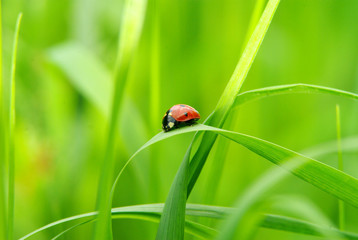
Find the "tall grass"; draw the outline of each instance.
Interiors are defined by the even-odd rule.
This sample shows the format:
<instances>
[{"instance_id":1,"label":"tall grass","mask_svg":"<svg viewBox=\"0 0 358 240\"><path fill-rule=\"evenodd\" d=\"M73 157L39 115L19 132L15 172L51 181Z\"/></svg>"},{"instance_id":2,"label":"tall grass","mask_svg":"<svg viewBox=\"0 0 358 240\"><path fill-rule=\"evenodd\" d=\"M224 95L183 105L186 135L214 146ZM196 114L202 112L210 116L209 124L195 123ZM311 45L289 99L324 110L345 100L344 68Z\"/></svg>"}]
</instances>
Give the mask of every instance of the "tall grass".
<instances>
[{"instance_id":1,"label":"tall grass","mask_svg":"<svg viewBox=\"0 0 358 240\"><path fill-rule=\"evenodd\" d=\"M338 163L338 168L340 171L344 171L343 168L343 159L342 152L341 133L341 129L340 112L340 108L338 104L336 106L336 123L337 139L337 143ZM345 228L345 208L344 203L342 200L338 200L338 207L339 225L339 229L342 230Z\"/></svg>"},{"instance_id":2,"label":"tall grass","mask_svg":"<svg viewBox=\"0 0 358 240\"><path fill-rule=\"evenodd\" d=\"M110 210L112 202L110 198L111 183L113 176L113 169L115 165L115 154L117 139L117 129L120 109L122 102L127 79L128 72L141 31L143 21L145 12L146 4L146 0L127 0L124 7L123 18L121 23L117 57L114 69L114 90L112 96L109 124L107 132L106 147L97 196L98 200L99 220L95 228L94 239L112 239L111 227Z\"/></svg>"},{"instance_id":3,"label":"tall grass","mask_svg":"<svg viewBox=\"0 0 358 240\"><path fill-rule=\"evenodd\" d=\"M157 231L157 239L305 239L319 236L328 239L358 239L357 234L341 230L355 231L358 184L355 162L357 145L356 129L346 121L357 119L351 111L342 115L336 109L336 131L329 119L332 115L331 106L337 103L351 109L358 98L353 82L356 69L357 38L354 21L358 4L345 2L319 3L315 2L282 1L279 12L274 13L280 1L150 1L146 11L146 1L133 0L117 1L34 1L29 5L20 0L5 2L2 14L2 39L7 47L12 40L12 31L17 12L22 9L26 17L19 41L20 47L16 78L16 136L14 132L14 82L15 61L16 51L1 47L1 61L0 140L0 239L90 239L152 239ZM190 104L200 111L204 123L160 134L161 113L176 102ZM337 218L337 199L346 205L346 216L339 205L337 227L330 221ZM214 144L218 152L210 156L213 168L208 170L205 166ZM242 46L247 46L238 64L236 54L242 51ZM14 185L14 158L16 154L16 185ZM344 156L344 173L341 160L337 169L337 152L340 160ZM275 13L270 32L266 32ZM311 146L311 151L297 151ZM291 161L297 161L295 167L290 165ZM202 205L211 202L216 206ZM315 145L327 141L325 145Z\"/></svg>"},{"instance_id":4,"label":"tall grass","mask_svg":"<svg viewBox=\"0 0 358 240\"><path fill-rule=\"evenodd\" d=\"M16 84L15 80L16 66L16 62L18 43L22 13L20 13L17 19L15 30L13 48L12 55L11 72L10 87L9 91L10 95L9 100L9 110L8 108L9 116L8 120L9 126L9 137L8 135L9 142L8 147L9 147L8 170L9 179L8 182L8 226L7 230L9 234L8 235L8 239L14 239L14 215L15 193L15 136L14 138L15 130L15 117L16 119L15 110L15 102Z\"/></svg>"},{"instance_id":5,"label":"tall grass","mask_svg":"<svg viewBox=\"0 0 358 240\"><path fill-rule=\"evenodd\" d=\"M2 8L2 4L0 1L0 239L6 239L7 235L6 236L7 230L7 223L6 200L6 164L7 166L6 159L6 155L5 150L6 152L5 133L5 122L4 95L5 91L3 85L3 64L2 57L3 59L2 46Z\"/></svg>"}]
</instances>

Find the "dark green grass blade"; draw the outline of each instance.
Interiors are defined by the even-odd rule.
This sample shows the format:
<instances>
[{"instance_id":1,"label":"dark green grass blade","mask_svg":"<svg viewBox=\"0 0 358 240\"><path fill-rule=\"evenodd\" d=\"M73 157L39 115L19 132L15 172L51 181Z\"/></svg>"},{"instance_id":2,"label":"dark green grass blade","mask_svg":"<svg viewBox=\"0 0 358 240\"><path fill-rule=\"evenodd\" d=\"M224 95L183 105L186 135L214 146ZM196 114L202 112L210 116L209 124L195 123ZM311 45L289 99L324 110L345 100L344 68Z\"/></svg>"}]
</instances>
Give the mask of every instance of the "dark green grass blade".
<instances>
[{"instance_id":1,"label":"dark green grass blade","mask_svg":"<svg viewBox=\"0 0 358 240\"><path fill-rule=\"evenodd\" d=\"M187 195L186 197L187 189L188 169L191 149L192 147L190 146L180 166L178 173L175 177L174 182L171 187L167 198L165 204L156 237L157 240L166 239L183 239L184 237L185 210Z\"/></svg>"},{"instance_id":2,"label":"dark green grass blade","mask_svg":"<svg viewBox=\"0 0 358 240\"><path fill-rule=\"evenodd\" d=\"M238 63L233 74L222 95L214 111L208 124L217 127L222 127L231 108L238 94L259 49L280 1L278 0L270 0L267 4L265 9ZM205 133L201 144L190 163L190 168L188 188L188 196L189 196L206 161L208 155L216 139L217 135L212 133Z\"/></svg>"},{"instance_id":3,"label":"dark green grass blade","mask_svg":"<svg viewBox=\"0 0 358 240\"><path fill-rule=\"evenodd\" d=\"M234 101L247 75L265 35L280 1L278 0L270 0L267 5L240 59L229 82L226 87L213 113L209 122L210 125L218 127L222 127ZM197 180L206 161L208 155L216 139L217 134L209 133L204 133L203 139L196 153L190 162L188 168L189 174L189 178L186 197L188 197ZM167 232L169 228L174 229L164 221L167 220L161 220L158 231L157 236L163 236L163 232ZM183 229L175 228L176 232L173 232L171 236L175 239L183 239L182 236ZM178 222L183 222L180 215L170 216L169 218L173 219L173 223ZM182 192L181 188L177 189L173 189L169 194L168 198L173 198L172 194L176 192ZM173 186L178 184L176 181L183 182L176 177ZM183 178L182 170L178 170L177 176L181 175ZM175 212L168 208L167 212ZM162 238L166 240L171 238ZM173 208L178 206L172 205ZM164 224L167 228L162 227ZM165 215L166 211L162 214ZM186 209L182 209L183 212ZM194 142L196 138L192 141Z\"/></svg>"},{"instance_id":4,"label":"dark green grass blade","mask_svg":"<svg viewBox=\"0 0 358 240\"><path fill-rule=\"evenodd\" d=\"M234 102L233 107L241 105L248 102L258 100L266 97L280 95L288 94L305 93L309 93L326 94L339 96L352 99L354 100L358 100L358 94L341 90L339 89L332 88L321 86L307 84L297 83L299 84L282 85L269 87L247 91L238 95Z\"/></svg>"},{"instance_id":5,"label":"dark green grass blade","mask_svg":"<svg viewBox=\"0 0 358 240\"><path fill-rule=\"evenodd\" d=\"M15 86L16 60L19 35L21 21L22 17L22 12L18 16L15 30L13 47L12 58L11 72L10 85L10 90L9 113L9 146L8 144L9 150L9 161L8 165L9 171L8 169L9 174L8 189L8 239L13 239L14 227L14 215L15 193L15 141L14 137L15 129Z\"/></svg>"},{"instance_id":6,"label":"dark green grass blade","mask_svg":"<svg viewBox=\"0 0 358 240\"><path fill-rule=\"evenodd\" d=\"M277 215L265 214L262 222L261 227L310 235L321 236L321 232L328 230L324 227L304 221L293 218ZM112 209L112 218L115 219L123 218L128 219L142 219L150 221L158 222L164 206L164 204L148 204L144 205L126 206ZM217 219L221 219L234 210L233 208L195 204L187 204L186 209L186 215ZM94 221L97 214L96 212L89 213L78 215L56 221L34 231L19 239L24 240L34 236L41 232L56 226L74 221L83 220L83 222L73 225L56 236L58 236L72 230L77 227ZM192 224L188 221L186 221L186 232L203 237L207 234L212 235L216 232L212 228L202 228L197 225ZM347 239L358 240L358 235L346 232L341 232L336 229L332 229L337 232L344 235ZM201 232L205 232L205 234L201 234Z\"/></svg>"},{"instance_id":7,"label":"dark green grass blade","mask_svg":"<svg viewBox=\"0 0 358 240\"><path fill-rule=\"evenodd\" d=\"M216 132L240 144L259 155L277 165L282 165L287 159L296 158L302 162L303 166L290 172L305 181L312 184L320 189L329 193L358 208L358 180L355 178L336 169L325 164L283 147L258 138L243 134L224 130L204 125L198 124L198 125L175 130L167 133L159 133L145 144L135 155L140 151L152 144L178 134L189 132L202 131L211 131ZM126 165L127 166L133 158L131 158Z\"/></svg>"}]
</instances>

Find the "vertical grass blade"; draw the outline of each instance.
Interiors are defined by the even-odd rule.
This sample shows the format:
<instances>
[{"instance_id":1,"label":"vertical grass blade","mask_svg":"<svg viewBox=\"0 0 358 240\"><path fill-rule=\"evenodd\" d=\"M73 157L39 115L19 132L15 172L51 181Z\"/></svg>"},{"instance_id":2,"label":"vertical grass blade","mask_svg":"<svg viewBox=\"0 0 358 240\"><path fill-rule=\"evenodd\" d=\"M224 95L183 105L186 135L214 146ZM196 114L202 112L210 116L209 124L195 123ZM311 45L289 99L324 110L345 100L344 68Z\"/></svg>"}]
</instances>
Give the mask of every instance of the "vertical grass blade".
<instances>
[{"instance_id":1,"label":"vertical grass blade","mask_svg":"<svg viewBox=\"0 0 358 240\"><path fill-rule=\"evenodd\" d=\"M157 240L172 239L184 239L185 215L187 187L188 169L190 157L191 144L189 149L186 153L178 172L174 180L174 184L171 186L169 194L166 200L157 233L156 238Z\"/></svg>"},{"instance_id":2,"label":"vertical grass blade","mask_svg":"<svg viewBox=\"0 0 358 240\"><path fill-rule=\"evenodd\" d=\"M254 59L266 33L271 21L280 1L278 0L270 0L267 5L240 59L231 78L224 91L210 119L209 124L216 127L220 127L222 126L231 107L245 79ZM196 153L188 166L189 170L189 178L186 197L189 196L204 165L208 155L216 139L217 135L212 133L204 133L203 140ZM185 214L179 214L175 215L171 214L179 210L174 210L178 205L172 205L164 207L163 216L168 216L165 218L161 218L156 238L166 236L160 239L183 239L182 235L183 229L175 228L171 225L184 222ZM178 182L183 182L182 177L187 176L181 172L185 171L180 168L170 191L165 205L169 204L170 199L176 198L176 194L182 192L182 188L180 188ZM172 233L171 238L165 233L174 228L177 232ZM185 212L185 208L182 206L178 206L183 208L179 212ZM189 155L190 147L186 155ZM169 218L171 222L167 222Z\"/></svg>"},{"instance_id":3,"label":"vertical grass blade","mask_svg":"<svg viewBox=\"0 0 358 240\"><path fill-rule=\"evenodd\" d=\"M113 173L117 131L119 108L120 108L126 83L129 67L139 40L145 13L146 4L146 0L126 0L124 8L122 21L120 29L120 33L117 58L114 70L114 79L115 85L112 100L109 124L107 135L105 155L103 161L103 165L99 182L99 185L97 197L97 207L99 211L99 219L95 226L94 239L112 239L110 211L111 207L110 190L113 177Z\"/></svg>"},{"instance_id":4,"label":"vertical grass blade","mask_svg":"<svg viewBox=\"0 0 358 240\"><path fill-rule=\"evenodd\" d=\"M280 0L270 0L267 4L265 9L238 63L231 78L224 91L210 119L209 124L216 127L222 127L227 115L235 100L253 62L259 48L262 42L277 8ZM190 169L188 189L188 197L195 184L205 163L207 157L216 139L217 135L210 133L205 133L203 140L198 150L194 156L190 164Z\"/></svg>"},{"instance_id":5,"label":"vertical grass blade","mask_svg":"<svg viewBox=\"0 0 358 240\"><path fill-rule=\"evenodd\" d=\"M10 85L9 118L9 136L8 134L9 140L8 139L9 154L8 173L9 177L8 184L8 239L11 240L13 239L14 229L14 214L15 192L15 142L14 138L15 128L15 99L16 87L15 80L16 66L16 62L18 43L19 34L21 21L22 17L22 12L18 16L15 30L13 47L11 69Z\"/></svg>"},{"instance_id":6,"label":"vertical grass blade","mask_svg":"<svg viewBox=\"0 0 358 240\"><path fill-rule=\"evenodd\" d=\"M341 129L340 112L340 108L338 104L336 106L336 123L337 139L337 143L338 163L338 169L341 171L343 171L343 159L342 152L341 133ZM343 201L342 200L338 200L338 206L339 224L339 228L340 230L344 230L345 226L345 205Z\"/></svg>"},{"instance_id":7,"label":"vertical grass blade","mask_svg":"<svg viewBox=\"0 0 358 240\"><path fill-rule=\"evenodd\" d=\"M5 172L6 164L6 156L5 149L6 151L5 134L5 121L4 96L3 81L3 77L2 44L2 4L1 0L0 1L0 239L6 239L7 228L6 205L6 176Z\"/></svg>"},{"instance_id":8,"label":"vertical grass blade","mask_svg":"<svg viewBox=\"0 0 358 240\"><path fill-rule=\"evenodd\" d=\"M149 110L150 108L149 118L151 126L151 131L154 135L158 128L158 119L160 119L159 107L160 97L160 35L159 23L160 5L160 0L151 0L151 39L150 60L151 64L150 73L150 101ZM153 148L151 152L150 174L151 186L156 186L151 188L150 194L153 201L158 201L159 199L161 187L161 183L159 179L160 174L158 166L159 166L157 148Z\"/></svg>"},{"instance_id":9,"label":"vertical grass blade","mask_svg":"<svg viewBox=\"0 0 358 240\"><path fill-rule=\"evenodd\" d=\"M222 161L214 161L211 167L209 176L207 185L211 190L206 191L206 195L205 199L212 203L215 199L216 191L219 183L218 179L221 179L222 171L228 150L230 145L228 144L231 143L222 137L219 137L217 144L219 146L215 153L214 159L222 159ZM243 47L244 48L249 40L251 35L254 30L256 25L259 20L264 6L265 0L256 0L253 12L250 21L248 29L246 33L245 39ZM237 118L239 111L231 111L232 117L226 121L227 129L232 129L237 121L233 121ZM217 176L214 178L210 176Z\"/></svg>"},{"instance_id":10,"label":"vertical grass blade","mask_svg":"<svg viewBox=\"0 0 358 240\"><path fill-rule=\"evenodd\" d=\"M150 106L151 112L150 116L151 126L153 130L157 128L158 118L160 114L159 111L160 89L160 50L159 45L160 47L160 43L159 14L160 0L151 1L152 5L151 10L152 10L151 19L151 51L150 58L151 62L150 77Z\"/></svg>"}]
</instances>

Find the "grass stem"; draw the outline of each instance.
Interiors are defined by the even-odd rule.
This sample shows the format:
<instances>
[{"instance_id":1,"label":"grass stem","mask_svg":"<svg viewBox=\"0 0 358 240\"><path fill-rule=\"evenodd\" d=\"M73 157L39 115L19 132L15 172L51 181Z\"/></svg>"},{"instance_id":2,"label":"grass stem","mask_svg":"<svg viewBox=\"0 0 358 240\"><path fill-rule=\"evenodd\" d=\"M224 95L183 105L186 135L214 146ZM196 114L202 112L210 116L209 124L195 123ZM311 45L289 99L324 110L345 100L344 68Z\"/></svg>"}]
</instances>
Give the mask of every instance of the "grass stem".
<instances>
[{"instance_id":1,"label":"grass stem","mask_svg":"<svg viewBox=\"0 0 358 240\"><path fill-rule=\"evenodd\" d=\"M2 45L2 4L1 0L0 1L0 239L7 239L7 229L6 196L6 176L5 172L6 166L6 144L5 140L6 136L5 129L5 116L4 101L3 76Z\"/></svg>"},{"instance_id":2,"label":"grass stem","mask_svg":"<svg viewBox=\"0 0 358 240\"><path fill-rule=\"evenodd\" d=\"M9 110L9 144L8 143L9 151L9 157L8 170L9 174L8 187L8 239L11 240L15 237L13 235L14 233L14 218L15 196L15 141L14 137L15 127L15 100L16 86L15 82L16 64L18 42L20 27L22 16L22 12L18 16L15 30L13 47L11 69L10 85Z\"/></svg>"},{"instance_id":3,"label":"grass stem","mask_svg":"<svg viewBox=\"0 0 358 240\"><path fill-rule=\"evenodd\" d=\"M337 143L338 163L338 169L342 171L343 171L343 161L342 150L341 135L341 131L340 112L340 108L338 104L336 106L336 123L337 139ZM340 230L344 230L345 226L345 205L343 201L342 200L338 200L338 206L339 224L339 228Z\"/></svg>"}]
</instances>

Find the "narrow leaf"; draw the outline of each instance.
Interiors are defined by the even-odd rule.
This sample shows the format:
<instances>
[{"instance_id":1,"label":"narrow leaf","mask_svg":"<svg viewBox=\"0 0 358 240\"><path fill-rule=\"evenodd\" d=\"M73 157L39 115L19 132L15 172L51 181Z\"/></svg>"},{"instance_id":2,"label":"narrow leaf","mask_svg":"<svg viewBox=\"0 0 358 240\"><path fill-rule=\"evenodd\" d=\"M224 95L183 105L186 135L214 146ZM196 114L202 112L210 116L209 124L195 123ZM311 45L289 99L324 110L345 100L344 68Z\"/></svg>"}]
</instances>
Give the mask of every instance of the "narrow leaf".
<instances>
[{"instance_id":1,"label":"narrow leaf","mask_svg":"<svg viewBox=\"0 0 358 240\"><path fill-rule=\"evenodd\" d=\"M327 230L327 228L301 220L284 216L269 214L265 214L261 226L267 228L291 232L309 235L321 236L321 232ZM157 204L152 204L129 206L114 208L112 210L112 219L140 219L150 221L159 222L160 215L163 210L164 204L161 203ZM60 235L72 230L77 227L94 221L97 215L97 212L91 212L70 217L59 220L44 226L19 239L23 240L27 239L53 227L72 222L82 220L83 222L73 225L56 236L57 237ZM187 204L186 209L186 214L192 216L203 217L217 219L221 219L234 210L233 208L195 204ZM205 236L196 233L205 231L205 233L211 235L215 232L213 229L203 227L207 230L198 230L198 225L190 224L190 222L186 221L185 231L197 236ZM341 232L336 229L332 229L337 232L344 235L348 239L358 240L358 235L354 234L355 233Z\"/></svg>"},{"instance_id":2,"label":"narrow leaf","mask_svg":"<svg viewBox=\"0 0 358 240\"><path fill-rule=\"evenodd\" d=\"M299 84L282 85L262 88L244 92L238 95L235 100L233 107L235 107L251 101L258 100L266 97L280 95L288 94L305 93L309 93L326 94L339 96L344 97L349 99L358 100L358 94L341 90L339 89L332 88L321 86L307 84L297 83Z\"/></svg>"}]
</instances>

